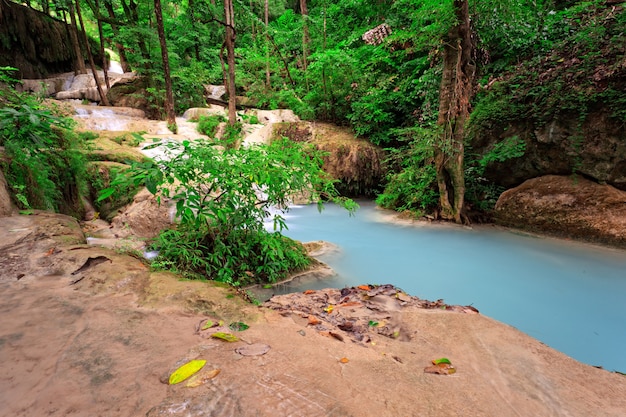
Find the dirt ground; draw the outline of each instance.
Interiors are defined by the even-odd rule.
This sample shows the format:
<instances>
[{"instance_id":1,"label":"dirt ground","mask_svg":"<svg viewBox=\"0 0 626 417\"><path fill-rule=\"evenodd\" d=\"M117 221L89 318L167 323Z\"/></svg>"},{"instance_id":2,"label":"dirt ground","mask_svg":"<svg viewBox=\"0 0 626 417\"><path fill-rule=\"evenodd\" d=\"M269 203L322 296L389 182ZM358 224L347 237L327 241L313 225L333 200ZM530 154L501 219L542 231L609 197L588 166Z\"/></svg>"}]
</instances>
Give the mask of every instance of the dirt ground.
<instances>
[{"instance_id":1,"label":"dirt ground","mask_svg":"<svg viewBox=\"0 0 626 417\"><path fill-rule=\"evenodd\" d=\"M77 222L65 216L41 213L0 219L0 416L359 416L582 416L626 416L626 377L579 363L511 327L472 311L426 303L396 292L375 293L375 289L328 290L276 297L264 308L247 303L232 290L209 283L183 281L167 273L153 273L138 259L106 249L87 246ZM196 388L164 383L175 368L192 359L204 359L209 376ZM448 357L457 372L444 375L423 372L435 358ZM223 322L225 330L237 336L240 341L228 342L212 337L206 321ZM232 331L226 326L234 321L250 325L246 331Z\"/></svg>"}]
</instances>

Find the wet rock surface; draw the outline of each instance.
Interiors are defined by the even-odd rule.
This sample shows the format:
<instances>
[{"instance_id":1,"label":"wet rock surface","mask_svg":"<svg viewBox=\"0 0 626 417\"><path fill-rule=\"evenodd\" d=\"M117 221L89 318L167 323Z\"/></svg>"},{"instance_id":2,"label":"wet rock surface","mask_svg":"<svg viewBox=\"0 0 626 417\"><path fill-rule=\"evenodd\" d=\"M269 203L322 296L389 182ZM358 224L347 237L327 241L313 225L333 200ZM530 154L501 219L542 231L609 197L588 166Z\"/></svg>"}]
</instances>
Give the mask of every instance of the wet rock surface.
<instances>
[{"instance_id":1,"label":"wet rock surface","mask_svg":"<svg viewBox=\"0 0 626 417\"><path fill-rule=\"evenodd\" d=\"M581 364L510 327L476 313L472 308L448 306L441 301L430 302L412 297L389 285L311 291L274 297L261 308L243 301L233 290L210 283L182 281L172 274L152 272L140 260L108 249L84 245L84 236L73 218L46 213L0 218L0 236L6 236L0 245L0 408L5 416L371 416L500 416L517 415L622 416L626 405L626 379L620 375ZM193 359L206 360L200 384L189 388L186 381L175 385L164 384L174 370ZM425 373L433 359L448 357L457 369L451 376ZM209 329L220 328L238 339L232 343L213 336Z\"/></svg>"}]
</instances>

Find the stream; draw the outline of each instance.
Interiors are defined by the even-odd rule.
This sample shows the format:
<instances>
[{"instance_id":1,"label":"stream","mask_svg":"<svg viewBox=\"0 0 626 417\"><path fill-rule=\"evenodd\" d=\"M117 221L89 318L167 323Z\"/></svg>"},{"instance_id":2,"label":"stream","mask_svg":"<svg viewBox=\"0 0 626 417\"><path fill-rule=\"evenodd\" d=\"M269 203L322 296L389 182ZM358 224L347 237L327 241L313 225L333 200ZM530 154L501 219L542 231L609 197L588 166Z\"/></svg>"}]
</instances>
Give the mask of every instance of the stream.
<instances>
[{"instance_id":1,"label":"stream","mask_svg":"<svg viewBox=\"0 0 626 417\"><path fill-rule=\"evenodd\" d=\"M318 257L337 273L335 277L282 284L270 290L277 293L365 284L392 284L415 296L431 300L443 299L448 304L473 305L483 314L510 325L584 363L626 373L626 252L568 241L534 237L487 227L467 228L438 224L398 222L396 217L386 211L377 209L372 202L360 201L361 209L352 217L343 209L330 205L320 214L315 206L294 206L285 216L289 229L283 233L302 242L322 240L335 244L339 249ZM130 130L179 139L198 137L194 124L179 118L179 135L167 135L164 122L149 121L125 109L77 106L77 117L86 128L93 130ZM260 291L259 297L272 295Z\"/></svg>"},{"instance_id":2,"label":"stream","mask_svg":"<svg viewBox=\"0 0 626 417\"><path fill-rule=\"evenodd\" d=\"M510 325L582 362L609 370L625 372L626 320L626 255L624 251L560 240L513 233L486 226L473 229L453 226L396 222L390 213L376 208L373 202L360 201L361 208L352 218L344 209L330 205L320 214L315 205L294 207L285 215L289 229L283 234L301 241L323 240L337 245L340 249L318 257L336 271L337 275L328 279L281 285L276 292L289 292L364 284L393 284L412 295L431 300L443 299L448 304L473 305L483 314Z\"/></svg>"}]
</instances>

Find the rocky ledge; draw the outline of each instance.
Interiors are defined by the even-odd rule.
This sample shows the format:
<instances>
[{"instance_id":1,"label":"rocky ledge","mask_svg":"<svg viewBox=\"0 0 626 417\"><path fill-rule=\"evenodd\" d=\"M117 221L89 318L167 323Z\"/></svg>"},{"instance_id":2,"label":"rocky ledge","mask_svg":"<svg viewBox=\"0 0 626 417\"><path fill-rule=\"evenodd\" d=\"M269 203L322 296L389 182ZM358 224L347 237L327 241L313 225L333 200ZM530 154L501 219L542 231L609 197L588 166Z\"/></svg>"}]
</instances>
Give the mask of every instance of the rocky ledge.
<instances>
[{"instance_id":1,"label":"rocky ledge","mask_svg":"<svg viewBox=\"0 0 626 417\"><path fill-rule=\"evenodd\" d=\"M0 218L0 294L0 409L12 416L56 415L99 416L451 416L623 416L626 405L626 377L582 364L514 329L482 315L472 307L448 306L442 301L422 301L388 285L319 290L273 297L261 307L244 302L235 290L210 283L184 281L175 275L150 271L139 259L108 249L87 245L77 222L69 217L47 213ZM192 383L168 384L170 374L181 365L196 358L206 361L201 378ZM436 365L444 357L450 364Z\"/></svg>"}]
</instances>

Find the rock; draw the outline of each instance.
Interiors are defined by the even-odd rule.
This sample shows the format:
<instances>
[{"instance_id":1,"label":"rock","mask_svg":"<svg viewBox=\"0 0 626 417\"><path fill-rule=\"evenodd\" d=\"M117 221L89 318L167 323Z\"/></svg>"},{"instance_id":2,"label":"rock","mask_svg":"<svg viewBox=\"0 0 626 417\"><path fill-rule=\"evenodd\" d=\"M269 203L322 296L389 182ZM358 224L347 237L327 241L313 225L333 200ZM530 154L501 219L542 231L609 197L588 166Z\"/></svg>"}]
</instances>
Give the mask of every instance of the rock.
<instances>
[{"instance_id":1,"label":"rock","mask_svg":"<svg viewBox=\"0 0 626 417\"><path fill-rule=\"evenodd\" d=\"M535 126L530 122L521 119L500 129L488 129L477 133L471 145L473 151L480 155L484 155L493 148L494 144L515 136L525 141L526 149L523 156L500 162L490 162L483 176L496 184L506 187L516 186L529 179L547 175L569 175L576 172L600 182L604 182L626 191L626 131L607 110L600 109L589 113L583 122L579 122L579 114L564 114L542 126Z\"/></svg>"},{"instance_id":2,"label":"rock","mask_svg":"<svg viewBox=\"0 0 626 417\"><path fill-rule=\"evenodd\" d=\"M142 189L134 198L132 203L121 211L118 215L113 218L112 224L118 232L118 237L124 237L133 236L141 238L153 238L157 236L161 230L169 228L173 222L174 208L170 206L166 200L162 198L160 205L154 196L146 189Z\"/></svg>"},{"instance_id":3,"label":"rock","mask_svg":"<svg viewBox=\"0 0 626 417\"><path fill-rule=\"evenodd\" d=\"M211 105L205 108L191 108L187 110L183 113L183 118L190 121L197 120L202 116L217 115L226 117L227 114L225 109L223 107L216 105Z\"/></svg>"},{"instance_id":4,"label":"rock","mask_svg":"<svg viewBox=\"0 0 626 417\"><path fill-rule=\"evenodd\" d=\"M563 237L572 238L622 247L626 247L626 193L612 186L595 183L580 176L545 176L525 181L522 185L504 192L498 200L495 209L496 222L501 225Z\"/></svg>"},{"instance_id":5,"label":"rock","mask_svg":"<svg viewBox=\"0 0 626 417\"><path fill-rule=\"evenodd\" d=\"M135 258L106 249L87 246L74 218L39 212L32 216L13 216L0 219L0 292L2 299L0 382L0 407L6 415L23 416L57 415L182 416L380 416L549 416L553 415L622 417L626 408L626 377L580 363L513 328L479 314L441 310L439 301L426 304L387 285L313 291L274 298L278 310L246 304L231 291L208 282L182 280L171 273L153 272ZM203 385L188 389L187 384L163 385L163 375L192 359L207 359L207 370L218 369ZM241 341L228 344L199 336L195 329L209 316L229 322L243 321L251 327L238 335ZM455 365L456 374L445 377L422 372L434 359L446 357ZM234 352L258 347L253 354L267 349L272 348L261 356L243 356ZM321 323L310 324L305 307L312 306ZM105 260L79 272L89 258ZM387 312L379 309L388 303L401 311ZM359 332L364 336L358 343L352 342Z\"/></svg>"},{"instance_id":6,"label":"rock","mask_svg":"<svg viewBox=\"0 0 626 417\"><path fill-rule=\"evenodd\" d=\"M0 169L0 217L9 216L13 213L14 209L13 205L11 201L10 193L8 187L8 185L4 176L2 169Z\"/></svg>"}]
</instances>

